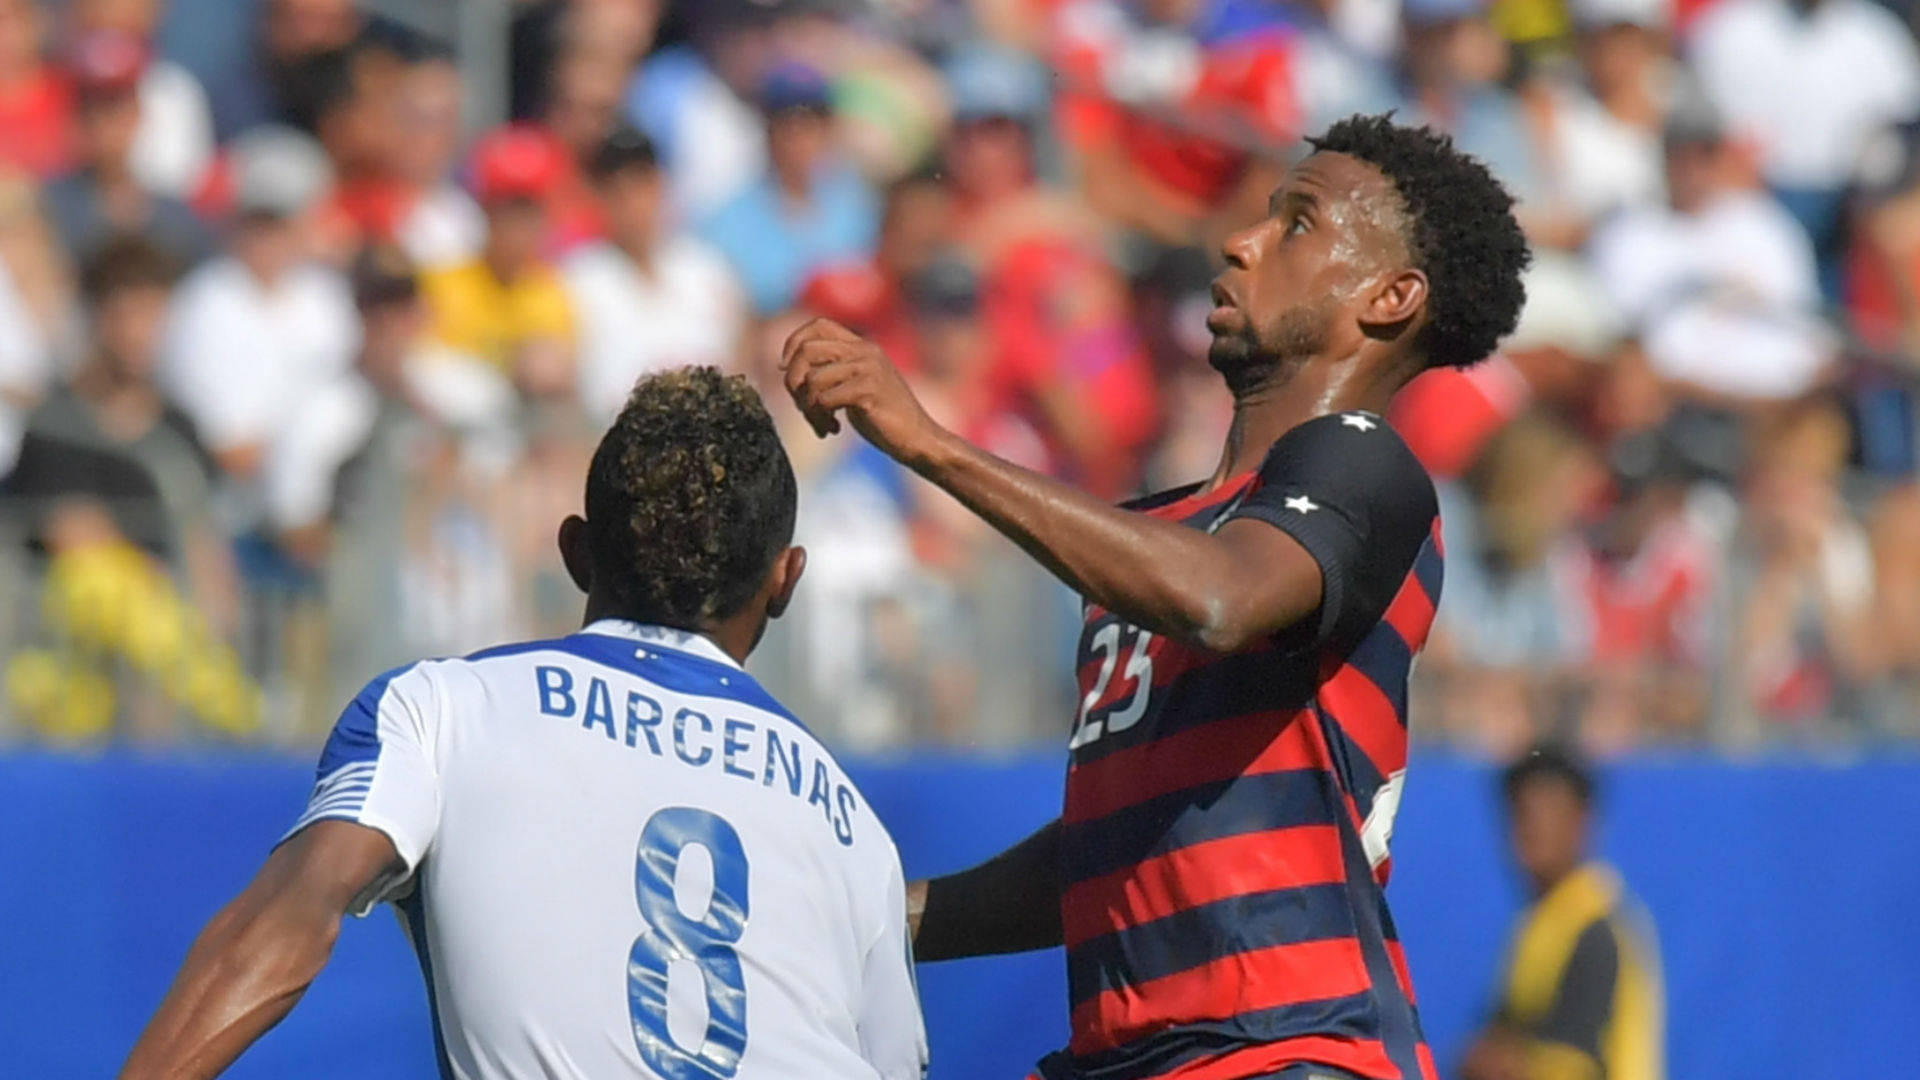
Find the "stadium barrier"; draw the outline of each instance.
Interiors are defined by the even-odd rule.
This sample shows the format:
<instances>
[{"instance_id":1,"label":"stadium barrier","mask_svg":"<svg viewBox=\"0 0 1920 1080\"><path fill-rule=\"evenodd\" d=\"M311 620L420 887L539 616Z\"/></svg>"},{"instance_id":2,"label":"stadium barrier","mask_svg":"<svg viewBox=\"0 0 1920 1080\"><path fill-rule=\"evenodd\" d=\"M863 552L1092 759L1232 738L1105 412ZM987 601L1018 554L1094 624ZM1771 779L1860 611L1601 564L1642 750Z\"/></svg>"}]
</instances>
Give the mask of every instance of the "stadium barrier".
<instances>
[{"instance_id":1,"label":"stadium barrier","mask_svg":"<svg viewBox=\"0 0 1920 1080\"><path fill-rule=\"evenodd\" d=\"M1602 845L1658 920L1668 984L1670 1076L1678 1080L1743 1080L1759 1076L1851 1080L1913 1076L1907 1033L1920 1010L1920 940L1910 911L1920 880L1920 757L1844 762L1640 758L1605 770ZM304 761L275 755L110 752L90 757L21 751L0 755L0 1046L10 1076L109 1076L161 995L199 925L245 882L301 804L312 777ZM1505 854L1492 773L1485 765L1429 754L1415 760L1395 842L1394 912L1410 955L1429 1037L1447 1072L1483 1015L1507 926L1521 899ZM379 913L343 932L334 960L290 1019L247 1055L230 1075L241 1078L402 1080L434 1074L424 995L412 956L390 915ZM877 812L890 824L912 875L947 871L992 854L1057 812L1061 769L1054 754L993 757L919 755L849 762ZM923 967L920 978L939 1080L1013 1078L1064 1037L1062 964L1057 952Z\"/></svg>"}]
</instances>

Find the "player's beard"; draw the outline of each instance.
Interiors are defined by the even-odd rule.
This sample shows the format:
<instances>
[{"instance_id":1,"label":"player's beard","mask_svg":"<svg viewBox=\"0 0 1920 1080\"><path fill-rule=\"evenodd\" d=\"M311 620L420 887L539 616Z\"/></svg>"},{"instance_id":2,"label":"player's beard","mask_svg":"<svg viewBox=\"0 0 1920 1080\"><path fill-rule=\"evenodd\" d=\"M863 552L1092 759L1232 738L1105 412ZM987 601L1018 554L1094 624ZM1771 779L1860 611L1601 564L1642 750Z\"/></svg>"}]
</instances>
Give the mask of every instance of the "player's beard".
<instances>
[{"instance_id":1,"label":"player's beard","mask_svg":"<svg viewBox=\"0 0 1920 1080\"><path fill-rule=\"evenodd\" d=\"M1208 351L1209 364L1221 375L1236 398L1252 390L1280 382L1306 358L1324 352L1330 341L1336 305L1329 297L1319 301L1300 304L1284 311L1265 335L1258 332L1250 319L1224 333L1216 332Z\"/></svg>"}]
</instances>

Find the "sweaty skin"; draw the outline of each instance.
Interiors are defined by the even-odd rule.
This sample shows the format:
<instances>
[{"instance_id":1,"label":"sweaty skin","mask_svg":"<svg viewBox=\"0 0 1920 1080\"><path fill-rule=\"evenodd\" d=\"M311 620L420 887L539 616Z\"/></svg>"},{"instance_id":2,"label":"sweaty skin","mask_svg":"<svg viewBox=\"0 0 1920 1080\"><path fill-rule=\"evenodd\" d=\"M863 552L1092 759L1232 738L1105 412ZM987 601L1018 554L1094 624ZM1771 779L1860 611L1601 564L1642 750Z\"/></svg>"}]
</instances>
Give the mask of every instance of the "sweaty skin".
<instances>
[{"instance_id":1,"label":"sweaty skin","mask_svg":"<svg viewBox=\"0 0 1920 1080\"><path fill-rule=\"evenodd\" d=\"M995 458L934 423L880 349L836 323L817 319L799 328L785 343L782 360L786 388L820 436L839 432L843 418L875 446L945 490L1028 552L1077 593L1140 628L1205 649L1229 653L1254 645L1319 609L1323 584L1318 564L1293 537L1260 521L1231 520L1212 535L1115 507L1057 481ZM1272 444L1293 427L1319 416L1354 410L1383 411L1395 392L1424 366L1414 343L1426 319L1428 284L1394 227L1406 211L1391 183L1376 168L1348 155L1322 152L1302 161L1271 196L1268 215L1229 238L1221 251L1227 267L1215 282L1209 359L1235 395L1235 419L1206 492L1258 467ZM964 874L909 886L918 956L930 959L1037 948L1060 943L1057 822L993 861Z\"/></svg>"}]
</instances>

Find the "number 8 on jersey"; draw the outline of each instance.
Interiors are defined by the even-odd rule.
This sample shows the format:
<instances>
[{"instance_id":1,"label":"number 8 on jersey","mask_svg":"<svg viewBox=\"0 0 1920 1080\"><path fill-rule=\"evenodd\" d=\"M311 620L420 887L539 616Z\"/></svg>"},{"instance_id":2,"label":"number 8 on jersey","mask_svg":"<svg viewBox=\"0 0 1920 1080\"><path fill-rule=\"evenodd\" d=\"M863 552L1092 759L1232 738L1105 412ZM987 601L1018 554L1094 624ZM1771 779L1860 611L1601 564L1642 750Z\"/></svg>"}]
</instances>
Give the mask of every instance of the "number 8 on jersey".
<instances>
[{"instance_id":1,"label":"number 8 on jersey","mask_svg":"<svg viewBox=\"0 0 1920 1080\"><path fill-rule=\"evenodd\" d=\"M634 1041L646 1065L665 1080L725 1080L735 1075L747 1042L745 989L741 964L733 946L741 937L748 914L748 864L738 833L729 823L709 812L687 807L663 809L648 820L640 838L635 868L635 887L639 908L648 925L632 945L628 965L628 994ZM678 1045L667 1028L669 963L674 960L689 961L699 966L707 1005L707 1028L699 1045L690 1051ZM700 919L687 918L675 901L675 880L685 848L696 844L708 850L713 868L712 894Z\"/></svg>"}]
</instances>

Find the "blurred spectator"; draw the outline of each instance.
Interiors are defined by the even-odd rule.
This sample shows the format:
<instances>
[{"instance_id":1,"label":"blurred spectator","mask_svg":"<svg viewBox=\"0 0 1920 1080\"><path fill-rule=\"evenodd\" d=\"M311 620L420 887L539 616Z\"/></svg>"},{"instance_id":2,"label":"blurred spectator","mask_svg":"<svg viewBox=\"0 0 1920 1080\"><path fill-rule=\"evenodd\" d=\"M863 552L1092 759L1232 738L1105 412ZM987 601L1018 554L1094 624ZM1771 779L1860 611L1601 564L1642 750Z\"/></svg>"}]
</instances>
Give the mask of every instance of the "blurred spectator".
<instances>
[{"instance_id":1,"label":"blurred spectator","mask_svg":"<svg viewBox=\"0 0 1920 1080\"><path fill-rule=\"evenodd\" d=\"M645 6L589 0L567 5L562 28L562 42L550 65L541 120L577 161L586 162L619 123L625 82L650 32L633 20L645 20Z\"/></svg>"},{"instance_id":2,"label":"blurred spectator","mask_svg":"<svg viewBox=\"0 0 1920 1080\"><path fill-rule=\"evenodd\" d=\"M1728 479L1737 465L1739 426L1729 415L1683 406L1658 429L1618 441L1610 454L1615 501L1586 526L1585 542L1569 551L1562 578L1568 588L1567 622L1580 641L1584 701L1579 702L1579 735L1594 750L1619 751L1643 739L1695 740L1704 737L1712 675L1724 659L1719 652L1723 629L1715 624L1716 602L1726 584L1725 551L1730 524L1723 491L1700 482Z\"/></svg>"},{"instance_id":3,"label":"blurred spectator","mask_svg":"<svg viewBox=\"0 0 1920 1080\"><path fill-rule=\"evenodd\" d=\"M1920 370L1920 122L1913 122L1885 136L1875 145L1873 173L1857 205L1849 257L1846 305L1850 328L1866 347L1891 358L1909 370Z\"/></svg>"},{"instance_id":4,"label":"blurred spectator","mask_svg":"<svg viewBox=\"0 0 1920 1080\"><path fill-rule=\"evenodd\" d=\"M117 534L111 515L90 498L69 498L56 503L47 517L46 548L50 555L42 604L47 639L55 648L19 648L8 655L4 677L12 709L48 735L66 741L97 739L113 730L141 741L181 738L186 718L228 737L249 735L259 728L263 702L259 687L247 676L234 652L152 558Z\"/></svg>"},{"instance_id":5,"label":"blurred spectator","mask_svg":"<svg viewBox=\"0 0 1920 1080\"><path fill-rule=\"evenodd\" d=\"M1734 566L1742 581L1743 607L1735 614L1735 666L1743 692L1745 713L1771 729L1787 724L1802 728L1821 716L1862 714L1860 692L1875 664L1876 638L1874 561L1867 534L1844 503L1838 483L1852 442L1846 416L1835 401L1816 399L1797 405L1769 425L1758 440L1745 500L1746 522Z\"/></svg>"},{"instance_id":6,"label":"blurred spectator","mask_svg":"<svg viewBox=\"0 0 1920 1080\"><path fill-rule=\"evenodd\" d=\"M336 171L336 185L327 207L328 223L338 229L342 264L365 245L399 245L424 266L470 260L478 251L486 230L484 216L471 197L451 181L450 174L461 144L461 78L450 54L424 41L369 35L314 61L315 126Z\"/></svg>"},{"instance_id":7,"label":"blurred spectator","mask_svg":"<svg viewBox=\"0 0 1920 1080\"><path fill-rule=\"evenodd\" d=\"M877 230L877 205L865 181L843 160L836 147L833 111L825 78L814 69L790 62L777 65L762 82L759 101L765 115L769 166L767 173L715 213L704 225L702 234L729 258L744 283L755 310L765 315L791 306L810 273L835 261L860 257L871 250Z\"/></svg>"},{"instance_id":8,"label":"blurred spectator","mask_svg":"<svg viewBox=\"0 0 1920 1080\"><path fill-rule=\"evenodd\" d=\"M12 276L6 273L6 263L0 263L0 478L12 469L27 411L40 397L40 385L46 378L46 344L25 312L13 287Z\"/></svg>"},{"instance_id":9,"label":"blurred spectator","mask_svg":"<svg viewBox=\"0 0 1920 1080\"><path fill-rule=\"evenodd\" d=\"M408 62L392 42L371 35L319 57L312 62L312 129L331 161L334 179L326 209L332 224L344 232L340 246L349 251L365 243L391 243L409 203L408 193L394 172L401 134L397 104Z\"/></svg>"},{"instance_id":10,"label":"blurred spectator","mask_svg":"<svg viewBox=\"0 0 1920 1080\"><path fill-rule=\"evenodd\" d=\"M920 320L915 300L921 276L949 251L954 199L946 183L931 173L919 173L895 181L886 192L879 238L872 259L829 265L810 276L799 298L799 306L808 312L829 317L873 338L896 364L911 374L922 370ZM967 287L977 308L977 288L970 280Z\"/></svg>"},{"instance_id":11,"label":"blurred spectator","mask_svg":"<svg viewBox=\"0 0 1920 1080\"><path fill-rule=\"evenodd\" d=\"M1404 93L1408 107L1404 121L1429 124L1452 135L1458 146L1482 160L1519 200L1523 226L1536 230L1531 204L1542 195L1537 155L1520 101L1503 85L1511 64L1510 50L1488 20L1487 0L1406 0L1401 7L1405 34L1403 64Z\"/></svg>"},{"instance_id":12,"label":"blurred spectator","mask_svg":"<svg viewBox=\"0 0 1920 1080\"><path fill-rule=\"evenodd\" d=\"M652 47L665 4L658 0L528 0L517 5L509 35L511 88L509 114L516 119L537 119L547 111L554 96L557 70L566 64L565 53L586 51L603 61L624 82L638 61Z\"/></svg>"},{"instance_id":13,"label":"blurred spectator","mask_svg":"<svg viewBox=\"0 0 1920 1080\"><path fill-rule=\"evenodd\" d=\"M1459 1074L1463 1080L1559 1080L1580 1076L1612 1080L1661 1080L1665 1075L1665 1006L1659 947L1649 915L1625 889L1617 871L1590 855L1595 789L1585 765L1564 751L1546 745L1525 755L1505 770L1502 783L1514 854L1533 902L1516 922L1508 947L1493 1018L1469 1052Z\"/></svg>"},{"instance_id":14,"label":"blurred spectator","mask_svg":"<svg viewBox=\"0 0 1920 1080\"><path fill-rule=\"evenodd\" d=\"M70 255L81 260L116 234L139 233L167 251L183 265L194 264L211 252L214 240L200 220L184 202L147 182L136 167L135 152L144 109L143 75L150 67L145 45L137 39L109 30L80 37L71 54L72 75L76 91L77 169L44 185L43 196L46 212Z\"/></svg>"},{"instance_id":15,"label":"blurred spectator","mask_svg":"<svg viewBox=\"0 0 1920 1080\"><path fill-rule=\"evenodd\" d=\"M103 454L119 458L150 477L152 497L108 502L118 532L140 547L170 561L201 605L223 627L230 627L237 600L231 562L214 513L213 466L189 417L164 397L156 381L176 266L169 254L139 237L120 237L101 246L82 268L81 287L87 311L91 351L70 381L54 389L29 418L29 437L69 453L44 455L37 465L52 471L67 470L77 491L87 489L87 474Z\"/></svg>"},{"instance_id":16,"label":"blurred spectator","mask_svg":"<svg viewBox=\"0 0 1920 1080\"><path fill-rule=\"evenodd\" d=\"M370 531L385 537L387 559L404 546L405 478L421 466L434 432L471 435L477 452L501 452L513 412L513 387L500 374L447 353L426 337L426 311L413 265L395 248L370 248L353 266L353 302L361 320L361 346L350 374L325 386L276 439L267 468L267 516L285 549L306 565L320 565L333 551L337 528L346 528L364 543ZM365 548L355 564L360 573L375 573L366 558L379 548Z\"/></svg>"},{"instance_id":17,"label":"blurred spectator","mask_svg":"<svg viewBox=\"0 0 1920 1080\"><path fill-rule=\"evenodd\" d=\"M673 209L687 221L704 221L765 172L767 156L764 118L751 104L764 69L771 9L754 3L713 3L676 6L674 14L685 24L685 39L653 52L639 65L627 88L625 104L627 119L656 142L670 177Z\"/></svg>"},{"instance_id":18,"label":"blurred spectator","mask_svg":"<svg viewBox=\"0 0 1920 1080\"><path fill-rule=\"evenodd\" d=\"M18 442L23 415L40 397L53 366L53 346L41 311L37 311L30 283L22 280L10 245L0 246L0 476L9 467ZM0 238L22 230L22 224L37 231L38 220L23 184L13 192L0 184Z\"/></svg>"},{"instance_id":19,"label":"blurred spectator","mask_svg":"<svg viewBox=\"0 0 1920 1080\"><path fill-rule=\"evenodd\" d=\"M369 21L352 0L265 0L260 9L259 56L249 77L215 97L214 108L221 130L234 131L265 122L285 123L310 133L315 131L319 100L333 74L328 69L329 61L369 29Z\"/></svg>"},{"instance_id":20,"label":"blurred spectator","mask_svg":"<svg viewBox=\"0 0 1920 1080\"><path fill-rule=\"evenodd\" d=\"M48 378L81 349L74 317L75 291L72 267L56 235L41 213L35 187L23 176L0 174L0 404L23 405L36 401ZM0 429L0 462L6 458L5 431Z\"/></svg>"},{"instance_id":21,"label":"blurred spectator","mask_svg":"<svg viewBox=\"0 0 1920 1080\"><path fill-rule=\"evenodd\" d=\"M11 166L41 178L57 174L70 163L71 85L45 57L48 18L37 0L0 0L0 134L0 166Z\"/></svg>"},{"instance_id":22,"label":"blurred spectator","mask_svg":"<svg viewBox=\"0 0 1920 1080\"><path fill-rule=\"evenodd\" d=\"M1766 180L1813 239L1824 260L1836 257L1844 191L1860 174L1869 141L1884 128L1920 117L1920 57L1909 29L1890 10L1867 0L1722 0L1693 27L1690 43L1693 63L1712 102L1722 112L1734 136L1757 143Z\"/></svg>"},{"instance_id":23,"label":"blurred spectator","mask_svg":"<svg viewBox=\"0 0 1920 1080\"><path fill-rule=\"evenodd\" d=\"M677 366L699 364L731 369L737 366L746 315L745 297L724 258L693 236L673 230L668 218L667 183L651 141L633 129L621 129L606 139L589 164L607 218L609 238L573 254L564 268L566 284L578 311L580 327L579 384L582 404L598 424L612 421L640 377Z\"/></svg>"},{"instance_id":24,"label":"blurred spectator","mask_svg":"<svg viewBox=\"0 0 1920 1080\"><path fill-rule=\"evenodd\" d=\"M266 501L269 521L291 554L308 565L319 564L329 550L332 527L341 520L357 520L375 506L374 515L394 527L405 501L367 490L378 485L360 483L353 506L344 505L343 489L354 486L346 471L382 477L389 496L403 470L419 464L400 433L408 423L428 423L471 434L497 452L510 426L513 388L493 369L473 365L433 344L426 334L428 316L414 269L397 249L375 247L363 253L353 269L352 288L362 331L354 370L321 386L275 440L267 465Z\"/></svg>"},{"instance_id":25,"label":"blurred spectator","mask_svg":"<svg viewBox=\"0 0 1920 1080\"><path fill-rule=\"evenodd\" d=\"M945 71L905 42L894 40L870 24L852 20L827 22L816 16L811 19L799 18L793 36L798 44L808 46L807 56L818 56L824 69L832 71L838 141L860 172L878 184L903 177L926 163L937 151L950 119L949 98L959 94L950 62ZM1029 70L1045 74L1029 57ZM961 50L956 47L946 50L949 60Z\"/></svg>"},{"instance_id":26,"label":"blurred spectator","mask_svg":"<svg viewBox=\"0 0 1920 1080\"><path fill-rule=\"evenodd\" d=\"M389 107L398 113L391 165L401 204L394 218L392 240L419 266L436 266L469 260L479 253L486 231L486 218L471 196L451 179L462 143L462 77L451 54L430 49L407 65Z\"/></svg>"},{"instance_id":27,"label":"blurred spectator","mask_svg":"<svg viewBox=\"0 0 1920 1080\"><path fill-rule=\"evenodd\" d=\"M1392 71L1378 50L1368 47L1348 24L1355 9L1368 6L1344 0L1296 0L1286 5L1296 37L1294 48L1295 81L1301 101L1302 132L1320 132L1336 121L1357 113L1371 114L1386 111L1397 104Z\"/></svg>"},{"instance_id":28,"label":"blurred spectator","mask_svg":"<svg viewBox=\"0 0 1920 1080\"><path fill-rule=\"evenodd\" d=\"M1737 155L1711 117L1683 110L1672 123L1666 137L1668 207L1638 207L1605 223L1593 238L1593 262L1607 296L1632 327L1657 375L1685 391L1741 401L1786 399L1804 393L1820 379L1833 355L1831 341L1815 314L1820 299L1813 253L1805 234L1777 202L1744 180Z\"/></svg>"},{"instance_id":29,"label":"blurred spectator","mask_svg":"<svg viewBox=\"0 0 1920 1080\"><path fill-rule=\"evenodd\" d=\"M628 75L639 49L652 34L647 6L593 0L566 5L561 21L561 41L545 77L545 94L537 120L564 150L568 166L546 199L550 218L550 250L563 254L606 235L606 220L586 168L607 138L622 124L621 107Z\"/></svg>"},{"instance_id":30,"label":"blurred spectator","mask_svg":"<svg viewBox=\"0 0 1920 1080\"><path fill-rule=\"evenodd\" d=\"M470 261L426 272L422 282L432 315L434 335L446 346L500 370L531 396L549 396L570 391L574 384L575 314L560 275L543 255L550 220L545 202L570 169L563 149L542 130L528 125L514 125L491 132L473 149L473 185L487 216L488 231L481 253Z\"/></svg>"},{"instance_id":31,"label":"blurred spectator","mask_svg":"<svg viewBox=\"0 0 1920 1080\"><path fill-rule=\"evenodd\" d=\"M1538 252L1524 277L1526 300L1518 324L1495 355L1469 369L1431 369L1415 379L1393 402L1388 417L1429 471L1441 481L1458 477L1479 459L1491 439L1533 403L1591 406L1597 386L1617 364L1613 363L1620 338L1620 326L1583 262L1565 253Z\"/></svg>"},{"instance_id":32,"label":"blurred spectator","mask_svg":"<svg viewBox=\"0 0 1920 1080\"><path fill-rule=\"evenodd\" d=\"M779 340L800 318L822 313L877 338L943 423L997 453L1117 499L1150 474L1175 485L1211 469L1231 405L1204 361L1214 234L1253 217L1300 136L1350 112L1388 109L1445 128L1513 185L1537 256L1520 325L1486 364L1423 375L1390 416L1440 483L1451 577L1422 679L1438 708L1429 735L1502 755L1547 730L1607 751L1667 740L1920 734L1920 383L1920 80L1909 35L1861 0L921 0L852 9L802 0L515 0L510 126L466 146L471 71L491 72L492 52L455 53L376 11L473 45L468 5L259 0L245 24L171 27L173 58L203 73L249 68L209 102L183 68L151 51L166 0L0 0L0 477L33 504L66 588L147 581L125 543L165 552L270 688L275 727L407 653L436 653L567 624L578 605L550 549L553 518L571 508L588 414L605 417L641 374L689 362L740 368L772 387ZM792 431L813 584L766 659L856 741L1024 738L1062 690L1027 670L1026 657L1070 643L1052 589L957 504L848 438L816 440L775 394L769 406ZM181 566L180 519L249 568L237 605ZM142 707L79 676L40 682L36 717ZM200 259L167 307L156 394L142 335L166 301L141 249ZM1819 300L1842 254L1850 277L1846 322L1829 326ZM191 497L176 478L196 430L217 464ZM1843 188L1853 228L1812 246L1797 221L1836 221ZM203 22L214 0L174 0L170 24ZM307 128L321 146L254 127L276 119ZM40 550L19 548L26 591L39 587ZM209 166L208 107L231 144Z\"/></svg>"},{"instance_id":33,"label":"blurred spectator","mask_svg":"<svg viewBox=\"0 0 1920 1080\"><path fill-rule=\"evenodd\" d=\"M1082 208L1041 186L1036 175L1032 130L1022 118L963 101L944 156L955 197L954 238L978 273L988 361L976 394L980 410L973 428L981 444L1033 468L1075 478L1099 493L1117 497L1137 479L1142 449L1157 425L1157 400L1145 349L1131 321L1128 291L1104 253L1097 221Z\"/></svg>"},{"instance_id":34,"label":"blurred spectator","mask_svg":"<svg viewBox=\"0 0 1920 1080\"><path fill-rule=\"evenodd\" d=\"M324 153L311 139L284 128L259 128L237 139L230 151L235 206L225 254L206 263L184 281L176 297L162 380L193 421L225 472L240 479L256 476L268 442L301 406L313 388L342 373L351 362L357 332L348 290L336 272L310 261L306 217L326 190L331 178Z\"/></svg>"},{"instance_id":35,"label":"blurred spectator","mask_svg":"<svg viewBox=\"0 0 1920 1080\"><path fill-rule=\"evenodd\" d=\"M1438 614L1435 662L1453 674L1441 699L1440 723L1463 739L1499 753L1509 753L1538 736L1531 728L1535 716L1552 715L1557 696L1576 680L1591 647L1578 615L1581 598L1570 588L1569 567L1581 563L1581 527L1597 501L1606 476L1592 448L1563 425L1544 415L1531 413L1498 432L1460 486L1442 486L1443 524L1450 557L1446 599Z\"/></svg>"},{"instance_id":36,"label":"blurred spectator","mask_svg":"<svg viewBox=\"0 0 1920 1080\"><path fill-rule=\"evenodd\" d=\"M1029 135L1037 160L1029 167L1038 172L1038 152L1048 144L1053 89L1047 69L1031 56L987 44L962 44L948 55L940 71L949 96L955 126L999 118L1019 123Z\"/></svg>"},{"instance_id":37,"label":"blurred spectator","mask_svg":"<svg viewBox=\"0 0 1920 1080\"><path fill-rule=\"evenodd\" d=\"M1274 175L1249 166L1259 157L1275 159L1303 130L1292 39L1279 7L1243 0L1150 0L1135 5L1106 0L1071 0L1058 10L1052 59L1061 77L1060 124L1078 158L1089 202L1116 221L1173 247L1208 243L1219 230L1215 217L1264 201Z\"/></svg>"},{"instance_id":38,"label":"blurred spectator","mask_svg":"<svg viewBox=\"0 0 1920 1080\"><path fill-rule=\"evenodd\" d=\"M139 121L131 153L131 171L148 189L179 199L191 199L203 179L213 155L214 144L212 118L208 98L198 79L185 67L164 56L150 55L138 80ZM143 44L151 52L164 9L163 0L72 0L68 8L71 27L78 38L94 34L124 34Z\"/></svg>"},{"instance_id":39,"label":"blurred spectator","mask_svg":"<svg viewBox=\"0 0 1920 1080\"><path fill-rule=\"evenodd\" d=\"M1867 716L1884 732L1910 738L1920 731L1920 484L1909 483L1882 498L1870 522L1874 561L1873 578L1875 584L1873 624L1879 685Z\"/></svg>"},{"instance_id":40,"label":"blurred spectator","mask_svg":"<svg viewBox=\"0 0 1920 1080\"><path fill-rule=\"evenodd\" d=\"M1574 5L1579 67L1567 77L1551 69L1529 80L1524 90L1539 152L1542 189L1531 232L1536 243L1575 250L1583 244L1592 225L1613 210L1663 201L1661 137L1677 71L1666 49L1668 0L1581 0Z\"/></svg>"},{"instance_id":41,"label":"blurred spectator","mask_svg":"<svg viewBox=\"0 0 1920 1080\"><path fill-rule=\"evenodd\" d=\"M426 496L419 481L449 456L496 469L510 454L513 388L500 373L449 354L426 337L428 315L413 268L395 248L373 248L362 255L353 269L352 287L363 333L353 372L318 389L275 441L266 468L267 518L281 546L297 563L355 587L330 590L326 597L331 666L336 686L363 680L393 656L418 644L407 637L406 553L415 542L417 500Z\"/></svg>"}]
</instances>

